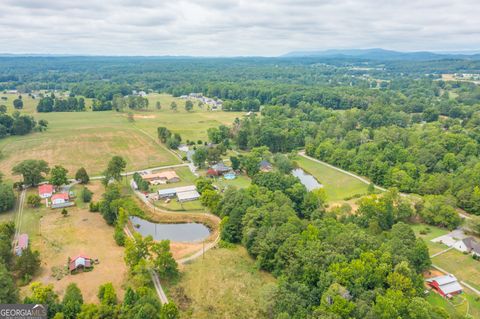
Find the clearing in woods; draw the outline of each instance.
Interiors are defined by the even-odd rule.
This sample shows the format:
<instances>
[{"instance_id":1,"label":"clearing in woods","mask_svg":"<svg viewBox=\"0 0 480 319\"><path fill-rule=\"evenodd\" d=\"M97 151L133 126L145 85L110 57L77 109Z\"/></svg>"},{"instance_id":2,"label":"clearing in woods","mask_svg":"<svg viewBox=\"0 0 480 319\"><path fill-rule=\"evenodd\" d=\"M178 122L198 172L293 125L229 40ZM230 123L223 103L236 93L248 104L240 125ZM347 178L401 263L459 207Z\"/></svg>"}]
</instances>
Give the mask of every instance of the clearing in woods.
<instances>
[{"instance_id":1,"label":"clearing in woods","mask_svg":"<svg viewBox=\"0 0 480 319\"><path fill-rule=\"evenodd\" d=\"M295 160L300 167L313 176L323 185L329 202L342 200L357 195L363 195L367 194L368 185L357 179L351 176L341 172L321 163L316 162L302 156L297 156Z\"/></svg>"},{"instance_id":2,"label":"clearing in woods","mask_svg":"<svg viewBox=\"0 0 480 319\"><path fill-rule=\"evenodd\" d=\"M268 318L266 297L275 285L275 279L269 274L258 270L253 259L248 254L243 247L237 246L233 248L220 248L210 250L205 254L205 258L199 258L183 267L181 278L177 284L168 287L168 295L179 307L183 316L201 319L228 318Z\"/></svg>"}]
</instances>

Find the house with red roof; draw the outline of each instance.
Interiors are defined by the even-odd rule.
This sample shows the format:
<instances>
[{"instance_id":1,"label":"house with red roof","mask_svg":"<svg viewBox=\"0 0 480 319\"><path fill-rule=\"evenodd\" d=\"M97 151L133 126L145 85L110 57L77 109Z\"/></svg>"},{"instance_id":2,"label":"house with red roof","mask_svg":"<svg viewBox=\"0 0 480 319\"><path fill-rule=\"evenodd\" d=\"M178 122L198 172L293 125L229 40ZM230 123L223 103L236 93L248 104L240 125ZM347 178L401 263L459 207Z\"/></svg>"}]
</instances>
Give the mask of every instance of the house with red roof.
<instances>
[{"instance_id":1,"label":"house with red roof","mask_svg":"<svg viewBox=\"0 0 480 319\"><path fill-rule=\"evenodd\" d=\"M53 195L54 191L54 186L50 184L41 184L43 185L39 185L38 188L39 196L44 199L46 198L50 198Z\"/></svg>"},{"instance_id":2,"label":"house with red roof","mask_svg":"<svg viewBox=\"0 0 480 319\"><path fill-rule=\"evenodd\" d=\"M58 193L51 196L51 199L52 205L59 205L64 204L69 202L69 194L64 192L62 193Z\"/></svg>"},{"instance_id":3,"label":"house with red roof","mask_svg":"<svg viewBox=\"0 0 480 319\"><path fill-rule=\"evenodd\" d=\"M426 280L429 286L436 290L440 295L446 298L450 298L455 295L462 293L462 288L455 276L451 274L440 276L434 277Z\"/></svg>"},{"instance_id":4,"label":"house with red roof","mask_svg":"<svg viewBox=\"0 0 480 319\"><path fill-rule=\"evenodd\" d=\"M28 248L29 239L28 234L22 234L18 237L17 244L15 247L15 253L17 256L21 256L23 251L24 250Z\"/></svg>"},{"instance_id":5,"label":"house with red roof","mask_svg":"<svg viewBox=\"0 0 480 319\"><path fill-rule=\"evenodd\" d=\"M93 267L91 258L85 255L79 255L70 260L69 267L69 271L72 272L76 271L81 270L89 269Z\"/></svg>"}]
</instances>

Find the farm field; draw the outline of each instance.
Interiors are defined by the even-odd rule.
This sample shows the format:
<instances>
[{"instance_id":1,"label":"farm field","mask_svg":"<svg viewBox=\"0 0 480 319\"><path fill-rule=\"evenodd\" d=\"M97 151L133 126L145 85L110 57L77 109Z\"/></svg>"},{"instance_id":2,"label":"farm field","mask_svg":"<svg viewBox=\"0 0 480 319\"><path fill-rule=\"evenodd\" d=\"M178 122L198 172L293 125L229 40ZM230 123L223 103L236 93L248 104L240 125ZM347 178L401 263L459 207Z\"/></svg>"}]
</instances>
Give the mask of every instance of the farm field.
<instances>
[{"instance_id":1,"label":"farm field","mask_svg":"<svg viewBox=\"0 0 480 319\"><path fill-rule=\"evenodd\" d=\"M24 159L44 159L51 165L62 165L69 170L69 175L73 176L78 168L83 166L91 176L100 174L105 168L110 158L114 155L123 156L127 162L127 170L132 170L155 166L176 164L180 162L178 158L157 142L136 129L120 114L109 112L84 112L80 113L51 113L41 114L35 116L49 121L49 128L46 132L30 134L25 136L15 136L0 140L0 149L3 155L0 161L0 171L4 172L8 178L11 173L11 168Z\"/></svg>"},{"instance_id":2,"label":"farm field","mask_svg":"<svg viewBox=\"0 0 480 319\"><path fill-rule=\"evenodd\" d=\"M177 98L167 94L148 94L149 106L149 111L135 112L135 125L144 130L153 136L157 137L157 127L164 126L173 132L181 134L184 141L189 140L196 141L198 140L207 141L207 129L211 127L217 127L222 124L227 125L231 125L236 117L240 118L246 114L242 112L207 111L205 106L202 108L198 107L197 102L194 102L194 107L191 112L187 112L184 107L185 105L185 100ZM177 105L177 111L170 110L170 105L174 100ZM161 110L156 110L156 104L158 100L161 104Z\"/></svg>"},{"instance_id":3,"label":"farm field","mask_svg":"<svg viewBox=\"0 0 480 319\"><path fill-rule=\"evenodd\" d=\"M71 176L79 167L84 166L91 175L97 175L101 173L112 155L121 155L127 160L127 170L134 170L158 166L176 164L181 161L171 152L157 142L157 126L167 126L172 132L181 134L183 139L207 140L207 129L222 124L231 124L235 118L243 113L212 112L203 110L196 105L193 112L185 112L184 107L184 101L165 94L150 94L149 98L150 110L135 113L135 120L132 124L127 119L126 113L120 113L112 111L96 112L35 113L36 101L25 95L24 100L25 105L22 112L32 114L37 120L44 119L50 123L47 132L11 137L0 140L0 150L3 154L0 163L0 171L4 172L7 178L11 178L11 168L23 159L32 158L40 158L45 160L51 165L62 165L69 169ZM178 106L178 111L171 111L169 105L174 100ZM162 110L155 110L156 101L161 101ZM9 94L7 104L11 104L15 95Z\"/></svg>"},{"instance_id":4,"label":"farm field","mask_svg":"<svg viewBox=\"0 0 480 319\"><path fill-rule=\"evenodd\" d=\"M178 305L182 314L181 318L196 318L200 319L221 318L268 318L267 307L264 300L275 284L274 277L257 269L254 262L248 255L244 248L238 246L230 249L224 248L214 249L207 252L204 258L200 258L184 267L181 278L177 284L168 287L168 294Z\"/></svg>"},{"instance_id":5,"label":"farm field","mask_svg":"<svg viewBox=\"0 0 480 319\"><path fill-rule=\"evenodd\" d=\"M62 295L69 283L76 283L81 289L85 302L98 303L97 294L99 286L107 282L112 282L119 296L123 295L122 286L126 278L126 266L123 259L123 248L118 246L113 239L113 228L108 226L100 214L89 212L85 204L68 208L68 217L62 217L60 209L52 210L43 206L35 209L25 206L20 230L29 234L32 249L40 251L41 268L32 281L37 281L47 284L51 283L59 294ZM84 254L92 258L97 258L99 262L92 271L70 275L55 277L66 264L69 256L72 258L80 254ZM28 286L22 288L22 293L28 293ZM33 193L34 189L28 192Z\"/></svg>"},{"instance_id":6,"label":"farm field","mask_svg":"<svg viewBox=\"0 0 480 319\"><path fill-rule=\"evenodd\" d=\"M295 160L300 167L313 176L323 185L329 202L342 200L357 195L363 195L367 193L368 185L355 178L324 165L313 161L299 155Z\"/></svg>"}]
</instances>

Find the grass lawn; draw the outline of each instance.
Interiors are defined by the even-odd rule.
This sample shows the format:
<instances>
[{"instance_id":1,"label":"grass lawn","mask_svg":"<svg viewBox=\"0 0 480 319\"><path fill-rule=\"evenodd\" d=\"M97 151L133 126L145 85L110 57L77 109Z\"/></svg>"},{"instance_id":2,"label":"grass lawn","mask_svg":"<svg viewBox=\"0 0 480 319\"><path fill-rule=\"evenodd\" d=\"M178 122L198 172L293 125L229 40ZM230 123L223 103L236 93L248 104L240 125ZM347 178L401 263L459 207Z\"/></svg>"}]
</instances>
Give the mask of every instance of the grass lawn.
<instances>
[{"instance_id":1,"label":"grass lawn","mask_svg":"<svg viewBox=\"0 0 480 319\"><path fill-rule=\"evenodd\" d=\"M338 171L320 163L315 162L301 156L299 156L295 159L299 166L307 172L315 177L320 183L324 185L325 193L326 191L328 201L336 201L357 195L362 195L367 193L368 185L353 177Z\"/></svg>"},{"instance_id":2,"label":"grass lawn","mask_svg":"<svg viewBox=\"0 0 480 319\"><path fill-rule=\"evenodd\" d=\"M188 212L197 211L204 211L205 207L201 204L200 200L191 201L180 203L182 202L178 202L174 197L173 199L171 199L169 203L165 203L165 200L162 199L154 202L154 205L159 208L168 210L173 211L190 211Z\"/></svg>"},{"instance_id":3,"label":"grass lawn","mask_svg":"<svg viewBox=\"0 0 480 319\"><path fill-rule=\"evenodd\" d=\"M62 296L66 288L72 282L77 284L82 291L85 302L91 302L98 303L97 292L100 285L107 282L112 282L119 296L123 295L123 285L126 279L127 270L123 258L123 248L118 246L113 239L113 227L108 226L100 214L89 212L84 204L68 208L68 217L61 216L61 209L48 209L43 205L36 209L25 206L20 230L29 234L32 249L40 251L41 263L41 269L32 280L46 283L52 283L56 291ZM91 272L78 273L74 275L56 276L66 265L68 257L73 257L80 254L85 254L92 258L98 258L100 262ZM22 287L22 294L28 294L28 287ZM83 186L76 186L74 191L78 192ZM97 185L92 185L89 189L95 189ZM28 193L37 192L34 188Z\"/></svg>"},{"instance_id":4,"label":"grass lawn","mask_svg":"<svg viewBox=\"0 0 480 319\"><path fill-rule=\"evenodd\" d=\"M182 313L182 317L189 318L207 319L214 318L267 318L268 314L264 296L271 290L275 283L274 278L269 274L259 271L243 247L236 247L229 249L224 248L214 249L207 252L204 258L200 258L183 268L181 278L177 284L168 287L168 294L171 299L176 302Z\"/></svg>"},{"instance_id":5,"label":"grass lawn","mask_svg":"<svg viewBox=\"0 0 480 319\"><path fill-rule=\"evenodd\" d=\"M422 238L425 242L429 250L430 255L440 252L448 248L449 247L441 243L437 243L430 241L433 239L449 233L448 229L441 228L434 226L422 224L413 224L415 225L410 225L414 231L417 237ZM421 231L428 229L428 232L425 234L420 234Z\"/></svg>"},{"instance_id":6,"label":"grass lawn","mask_svg":"<svg viewBox=\"0 0 480 319\"><path fill-rule=\"evenodd\" d=\"M241 188L246 188L250 186L251 184L251 180L248 176L244 175L238 175L235 179L231 180L228 180L224 178L219 178L214 181L214 184L222 190L226 189L229 186L233 186L240 189Z\"/></svg>"},{"instance_id":7,"label":"grass lawn","mask_svg":"<svg viewBox=\"0 0 480 319\"><path fill-rule=\"evenodd\" d=\"M480 318L480 301L476 295L467 290L463 293L453 298L453 300L449 301L442 297L438 294L431 291L426 297L426 299L431 305L445 309L452 318L464 318L467 314L467 310L469 315L473 318Z\"/></svg>"}]
</instances>

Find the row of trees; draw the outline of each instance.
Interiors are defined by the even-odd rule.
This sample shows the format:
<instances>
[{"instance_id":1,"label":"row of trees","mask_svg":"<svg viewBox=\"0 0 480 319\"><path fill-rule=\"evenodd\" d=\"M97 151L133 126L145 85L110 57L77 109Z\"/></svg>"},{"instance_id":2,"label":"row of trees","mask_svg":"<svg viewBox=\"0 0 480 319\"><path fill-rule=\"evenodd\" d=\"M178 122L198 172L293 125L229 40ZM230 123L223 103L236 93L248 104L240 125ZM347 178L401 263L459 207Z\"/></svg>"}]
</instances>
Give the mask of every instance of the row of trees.
<instances>
[{"instance_id":1,"label":"row of trees","mask_svg":"<svg viewBox=\"0 0 480 319\"><path fill-rule=\"evenodd\" d=\"M136 289L129 287L126 290L123 302L120 302L114 287L111 283L107 283L100 286L97 295L98 299L98 303L85 303L81 291L75 283L68 284L62 300L54 290L52 284L46 285L39 283L33 283L30 287L30 295L24 299L24 303L33 304L43 304L47 306L47 312L48 318L61 319L87 319L100 318L123 319L174 319L178 317L178 311L174 304L167 304L162 306L153 290L147 287L143 287Z\"/></svg>"},{"instance_id":2,"label":"row of trees","mask_svg":"<svg viewBox=\"0 0 480 319\"><path fill-rule=\"evenodd\" d=\"M56 165L51 169L46 161L42 160L27 159L19 163L12 168L12 173L15 175L21 175L23 179L23 184L28 185L35 186L46 179L49 173L49 178L48 180L52 185L57 186L68 184L68 170L60 165ZM75 179L84 185L89 182L89 176L84 167L78 169L75 175Z\"/></svg>"},{"instance_id":3,"label":"row of trees","mask_svg":"<svg viewBox=\"0 0 480 319\"><path fill-rule=\"evenodd\" d=\"M85 102L84 98L68 97L67 99L57 98L53 93L49 96L47 96L40 99L37 106L37 112L72 112L85 111Z\"/></svg>"},{"instance_id":4,"label":"row of trees","mask_svg":"<svg viewBox=\"0 0 480 319\"><path fill-rule=\"evenodd\" d=\"M25 135L30 133L34 130L43 131L47 129L48 123L47 121L43 120L36 121L32 116L28 115L22 115L17 111L10 115L0 112L0 138L2 138L11 135Z\"/></svg>"}]
</instances>

